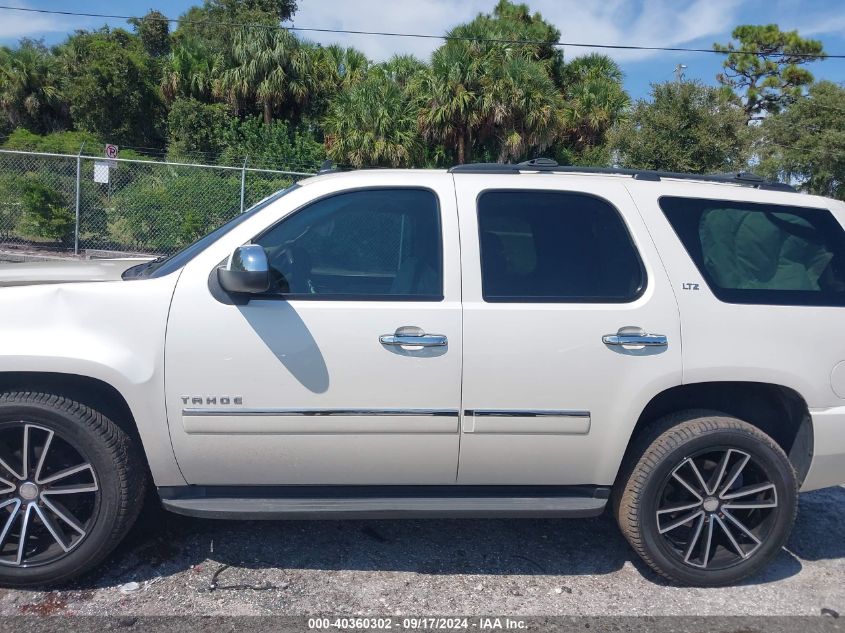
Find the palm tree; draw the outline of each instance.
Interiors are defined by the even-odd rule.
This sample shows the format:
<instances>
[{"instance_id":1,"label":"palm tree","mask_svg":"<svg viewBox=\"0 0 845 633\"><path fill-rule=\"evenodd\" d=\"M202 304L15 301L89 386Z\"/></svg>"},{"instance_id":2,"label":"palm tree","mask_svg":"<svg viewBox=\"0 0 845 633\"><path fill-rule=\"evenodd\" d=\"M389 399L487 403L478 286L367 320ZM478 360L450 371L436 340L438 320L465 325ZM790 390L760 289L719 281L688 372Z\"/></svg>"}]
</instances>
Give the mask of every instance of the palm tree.
<instances>
[{"instance_id":1,"label":"palm tree","mask_svg":"<svg viewBox=\"0 0 845 633\"><path fill-rule=\"evenodd\" d=\"M201 41L193 39L183 39L171 52L165 64L162 75L161 88L165 100L170 103L179 97L191 97L201 100L206 100L210 98L213 92L214 82L220 67L220 56L211 52Z\"/></svg>"},{"instance_id":2,"label":"palm tree","mask_svg":"<svg viewBox=\"0 0 845 633\"><path fill-rule=\"evenodd\" d=\"M563 124L568 141L579 151L603 144L608 131L630 105L630 99L622 84L623 74L618 64L608 57L600 54L592 54L576 58L565 66L563 73L564 91L566 102L563 115Z\"/></svg>"},{"instance_id":3,"label":"palm tree","mask_svg":"<svg viewBox=\"0 0 845 633\"><path fill-rule=\"evenodd\" d=\"M558 138L563 103L556 80L562 66L562 55L556 44L561 33L538 13L531 13L527 5L504 0L499 0L492 13L479 15L473 20L450 31L449 35L460 39L450 39L433 54L430 68L413 83L422 103L419 119L420 128L426 139L438 141L454 148L459 164L478 154L504 161L547 148ZM517 43L528 39L532 44Z\"/></svg>"},{"instance_id":4,"label":"palm tree","mask_svg":"<svg viewBox=\"0 0 845 633\"><path fill-rule=\"evenodd\" d=\"M204 101L211 97L215 79L219 74L219 69L222 61L220 55L212 53L200 40L192 39L183 39L171 52L165 64L162 75L161 88L163 97L167 103L171 103L178 97L193 98Z\"/></svg>"},{"instance_id":5,"label":"palm tree","mask_svg":"<svg viewBox=\"0 0 845 633\"><path fill-rule=\"evenodd\" d=\"M405 90L393 78L389 69L382 66L372 69L363 80L344 90L333 100L324 122L326 148L330 157L339 162L351 164L356 167L371 166L411 166L421 154L421 141L417 128L417 114L418 108Z\"/></svg>"},{"instance_id":6,"label":"palm tree","mask_svg":"<svg viewBox=\"0 0 845 633\"><path fill-rule=\"evenodd\" d=\"M554 143L558 136L560 116L563 105L562 97L549 73L547 64L527 59L521 56L511 56L494 52L489 60L488 71L483 78L484 88L480 102L480 113L484 116L481 138L493 143L493 149L498 151L497 161L504 162L527 156L534 156Z\"/></svg>"},{"instance_id":7,"label":"palm tree","mask_svg":"<svg viewBox=\"0 0 845 633\"><path fill-rule=\"evenodd\" d=\"M17 50L4 49L0 61L0 105L14 126L22 126L37 132L49 132L64 128L68 122L67 109L61 97L60 78L55 61L49 51L43 45L25 39Z\"/></svg>"},{"instance_id":8,"label":"palm tree","mask_svg":"<svg viewBox=\"0 0 845 633\"><path fill-rule=\"evenodd\" d=\"M426 64L412 55L401 55L397 54L378 66L396 83L401 87L405 88L409 86L414 78L424 72L426 68Z\"/></svg>"},{"instance_id":9,"label":"palm tree","mask_svg":"<svg viewBox=\"0 0 845 633\"><path fill-rule=\"evenodd\" d=\"M353 48L334 45L324 47L306 44L305 69L307 89L304 96L313 120L321 120L326 114L336 96L342 91L363 80L366 76L370 61L363 53Z\"/></svg>"},{"instance_id":10,"label":"palm tree","mask_svg":"<svg viewBox=\"0 0 845 633\"><path fill-rule=\"evenodd\" d=\"M501 24L494 29L495 21L483 16L473 22L453 30L451 34L475 39L450 40L433 54L430 68L420 75L414 86L415 92L423 97L419 118L420 128L425 138L456 147L457 163L465 163L475 150L490 153L502 162L521 156L532 150L542 150L552 144L558 136L560 113L563 103L552 76L555 58L540 59L535 48L510 45Z\"/></svg>"},{"instance_id":11,"label":"palm tree","mask_svg":"<svg viewBox=\"0 0 845 633\"><path fill-rule=\"evenodd\" d=\"M308 100L314 80L310 73L310 59L313 47L302 43L289 31L282 29L243 29L234 36L232 54L234 66L224 71L216 85L216 93L227 98L234 107L239 108L249 105L252 100L261 107L265 124L270 125L277 110L303 104Z\"/></svg>"},{"instance_id":12,"label":"palm tree","mask_svg":"<svg viewBox=\"0 0 845 633\"><path fill-rule=\"evenodd\" d=\"M457 162L463 165L471 152L474 132L483 118L479 110L479 100L482 90L481 80L484 73L484 49L478 42L463 40L449 40L434 52L430 66L412 82L412 91L422 99L422 106L419 113L419 127L425 139L443 143L456 148ZM456 35L454 29L449 35Z\"/></svg>"},{"instance_id":13,"label":"palm tree","mask_svg":"<svg viewBox=\"0 0 845 633\"><path fill-rule=\"evenodd\" d=\"M335 91L351 86L364 78L370 63L365 54L353 48L336 45L332 45L324 47L317 47L313 53L313 63L319 67L322 83L329 85L324 88Z\"/></svg>"}]
</instances>

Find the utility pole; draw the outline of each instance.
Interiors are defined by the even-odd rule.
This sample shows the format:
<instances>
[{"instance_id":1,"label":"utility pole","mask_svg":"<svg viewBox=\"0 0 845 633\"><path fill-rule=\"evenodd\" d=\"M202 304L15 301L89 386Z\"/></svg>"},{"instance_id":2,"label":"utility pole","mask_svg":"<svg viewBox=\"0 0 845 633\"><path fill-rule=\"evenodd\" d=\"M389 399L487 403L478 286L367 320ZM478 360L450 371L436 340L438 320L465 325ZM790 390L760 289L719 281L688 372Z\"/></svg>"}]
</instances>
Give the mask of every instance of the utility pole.
<instances>
[{"instance_id":1,"label":"utility pole","mask_svg":"<svg viewBox=\"0 0 845 633\"><path fill-rule=\"evenodd\" d=\"M675 68L674 73L677 84L683 82L684 78L684 71L689 67L686 65L678 63Z\"/></svg>"}]
</instances>

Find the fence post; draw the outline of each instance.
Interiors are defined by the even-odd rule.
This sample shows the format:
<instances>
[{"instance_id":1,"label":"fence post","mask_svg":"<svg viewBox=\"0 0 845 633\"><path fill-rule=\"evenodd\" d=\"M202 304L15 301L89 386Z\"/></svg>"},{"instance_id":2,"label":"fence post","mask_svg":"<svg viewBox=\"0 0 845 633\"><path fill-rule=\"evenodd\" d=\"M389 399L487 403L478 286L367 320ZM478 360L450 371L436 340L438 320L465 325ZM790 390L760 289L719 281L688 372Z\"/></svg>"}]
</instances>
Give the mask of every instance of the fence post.
<instances>
[{"instance_id":1,"label":"fence post","mask_svg":"<svg viewBox=\"0 0 845 633\"><path fill-rule=\"evenodd\" d=\"M245 156L242 168L241 188L240 195L240 213L244 213L245 197L245 187L246 171L247 159Z\"/></svg>"},{"instance_id":2,"label":"fence post","mask_svg":"<svg viewBox=\"0 0 845 633\"><path fill-rule=\"evenodd\" d=\"M75 228L74 251L74 255L78 257L79 251L80 219L80 199L81 177L81 158L85 143L84 140L77 155L76 176L75 207Z\"/></svg>"}]
</instances>

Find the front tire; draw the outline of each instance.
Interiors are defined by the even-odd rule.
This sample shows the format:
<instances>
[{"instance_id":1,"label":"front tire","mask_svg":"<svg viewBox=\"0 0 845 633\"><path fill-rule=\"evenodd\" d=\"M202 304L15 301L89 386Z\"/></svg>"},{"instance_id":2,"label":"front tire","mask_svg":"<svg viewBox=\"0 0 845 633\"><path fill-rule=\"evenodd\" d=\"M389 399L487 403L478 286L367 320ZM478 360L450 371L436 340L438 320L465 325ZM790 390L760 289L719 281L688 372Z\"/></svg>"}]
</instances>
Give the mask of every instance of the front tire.
<instances>
[{"instance_id":1,"label":"front tire","mask_svg":"<svg viewBox=\"0 0 845 633\"><path fill-rule=\"evenodd\" d=\"M623 468L615 496L616 516L623 534L637 553L652 569L673 582L696 586L718 586L732 584L759 571L777 555L789 536L797 510L797 484L794 469L781 448L761 430L739 419L716 412L691 411L671 415L657 422Z\"/></svg>"},{"instance_id":2,"label":"front tire","mask_svg":"<svg viewBox=\"0 0 845 633\"><path fill-rule=\"evenodd\" d=\"M146 475L139 451L125 431L100 412L67 398L47 393L11 392L0 394L0 586L20 587L46 584L58 585L93 568L109 554L124 536L136 518L144 498Z\"/></svg>"}]
</instances>

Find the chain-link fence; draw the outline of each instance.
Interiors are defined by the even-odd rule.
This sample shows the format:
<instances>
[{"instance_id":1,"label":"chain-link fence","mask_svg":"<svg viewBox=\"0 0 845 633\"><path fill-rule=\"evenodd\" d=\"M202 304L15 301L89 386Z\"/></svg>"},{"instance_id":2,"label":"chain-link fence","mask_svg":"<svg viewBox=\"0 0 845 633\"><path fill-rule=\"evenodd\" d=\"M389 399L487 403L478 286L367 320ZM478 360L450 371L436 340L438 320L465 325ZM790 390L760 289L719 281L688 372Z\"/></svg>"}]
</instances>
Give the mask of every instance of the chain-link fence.
<instances>
[{"instance_id":1,"label":"chain-link fence","mask_svg":"<svg viewBox=\"0 0 845 633\"><path fill-rule=\"evenodd\" d=\"M190 243L270 194L309 174L301 172L123 159L112 161L94 157L0 150L0 249L50 251L80 254L101 251L124 253L169 254Z\"/></svg>"}]
</instances>

